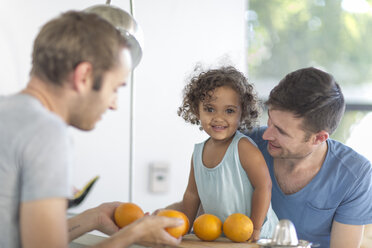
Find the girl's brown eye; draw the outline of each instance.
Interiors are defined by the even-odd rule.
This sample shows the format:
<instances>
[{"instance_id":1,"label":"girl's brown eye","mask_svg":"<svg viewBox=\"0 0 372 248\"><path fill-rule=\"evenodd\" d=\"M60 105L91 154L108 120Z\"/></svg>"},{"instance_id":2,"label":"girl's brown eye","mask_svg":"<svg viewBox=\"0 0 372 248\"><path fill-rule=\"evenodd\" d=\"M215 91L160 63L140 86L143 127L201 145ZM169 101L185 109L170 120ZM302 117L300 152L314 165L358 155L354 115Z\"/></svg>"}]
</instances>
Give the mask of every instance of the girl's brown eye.
<instances>
[{"instance_id":1,"label":"girl's brown eye","mask_svg":"<svg viewBox=\"0 0 372 248\"><path fill-rule=\"evenodd\" d=\"M206 110L208 112L213 112L214 111L213 108L209 107L207 107Z\"/></svg>"}]
</instances>

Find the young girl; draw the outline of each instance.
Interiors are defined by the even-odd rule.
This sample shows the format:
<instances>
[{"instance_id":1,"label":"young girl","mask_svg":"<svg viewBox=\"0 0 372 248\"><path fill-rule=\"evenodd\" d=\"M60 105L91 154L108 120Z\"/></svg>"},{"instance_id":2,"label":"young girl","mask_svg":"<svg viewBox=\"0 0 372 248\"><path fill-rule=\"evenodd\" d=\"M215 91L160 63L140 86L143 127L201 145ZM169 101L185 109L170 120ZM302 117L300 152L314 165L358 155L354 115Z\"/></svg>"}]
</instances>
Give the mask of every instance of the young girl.
<instances>
[{"instance_id":1,"label":"young girl","mask_svg":"<svg viewBox=\"0 0 372 248\"><path fill-rule=\"evenodd\" d=\"M195 145L191 163L191 169L188 184L182 200L177 207L187 215L192 225L200 204L205 213L214 214L220 218L222 222L232 213L243 213L250 217L254 225L254 230L251 240L254 241L260 238L270 238L278 220L271 207L271 181L268 169L262 154L251 139L238 131L244 129L251 129L258 116L257 100L253 90L253 86L248 83L244 75L233 67L223 67L218 69L210 70L192 78L189 84L185 87L183 103L178 112L186 121L200 126L210 137L205 141Z\"/></svg>"}]
</instances>

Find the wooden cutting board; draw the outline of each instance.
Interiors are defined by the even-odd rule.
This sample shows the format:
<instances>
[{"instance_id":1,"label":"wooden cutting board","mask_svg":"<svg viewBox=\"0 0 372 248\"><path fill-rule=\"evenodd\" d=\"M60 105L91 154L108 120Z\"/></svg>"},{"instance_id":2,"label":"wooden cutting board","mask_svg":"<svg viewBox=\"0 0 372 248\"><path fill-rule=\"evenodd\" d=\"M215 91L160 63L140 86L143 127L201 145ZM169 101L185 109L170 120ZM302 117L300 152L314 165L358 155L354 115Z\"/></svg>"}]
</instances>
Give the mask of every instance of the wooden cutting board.
<instances>
[{"instance_id":1,"label":"wooden cutting board","mask_svg":"<svg viewBox=\"0 0 372 248\"><path fill-rule=\"evenodd\" d=\"M213 247L220 248L230 248L228 247L237 248L259 248L258 244L247 243L249 242L241 243L235 243L224 237L221 237L214 241L210 242L202 241L193 234L189 234L184 236L181 243L178 247L181 248L209 248ZM102 241L106 239L106 237L90 234L86 234L72 241L69 246L71 248L78 248L89 247ZM130 248L145 248L145 246L135 244L130 246ZM167 248L171 248L168 245Z\"/></svg>"},{"instance_id":2,"label":"wooden cutting board","mask_svg":"<svg viewBox=\"0 0 372 248\"><path fill-rule=\"evenodd\" d=\"M212 247L221 248L229 248L227 247L236 248L258 248L260 247L256 244L246 242L242 243L238 243L230 241L230 240L225 237L220 237L214 241L210 242L200 240L200 239L193 234L188 234L183 237L181 244L177 247L184 248L208 248Z\"/></svg>"}]
</instances>

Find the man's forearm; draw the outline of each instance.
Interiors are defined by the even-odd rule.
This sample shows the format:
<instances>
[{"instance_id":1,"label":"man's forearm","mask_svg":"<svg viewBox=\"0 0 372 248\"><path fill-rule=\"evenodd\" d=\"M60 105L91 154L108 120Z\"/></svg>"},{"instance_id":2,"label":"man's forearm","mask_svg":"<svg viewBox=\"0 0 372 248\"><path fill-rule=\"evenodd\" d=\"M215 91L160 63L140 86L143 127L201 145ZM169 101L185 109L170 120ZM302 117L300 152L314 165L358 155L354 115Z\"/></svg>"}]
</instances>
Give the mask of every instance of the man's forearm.
<instances>
[{"instance_id":1,"label":"man's forearm","mask_svg":"<svg viewBox=\"0 0 372 248\"><path fill-rule=\"evenodd\" d=\"M94 218L90 217L89 216L89 211L91 210L87 210L87 211L75 216L68 219L68 226L69 242L70 242L75 239L86 233L91 231L94 230Z\"/></svg>"}]
</instances>

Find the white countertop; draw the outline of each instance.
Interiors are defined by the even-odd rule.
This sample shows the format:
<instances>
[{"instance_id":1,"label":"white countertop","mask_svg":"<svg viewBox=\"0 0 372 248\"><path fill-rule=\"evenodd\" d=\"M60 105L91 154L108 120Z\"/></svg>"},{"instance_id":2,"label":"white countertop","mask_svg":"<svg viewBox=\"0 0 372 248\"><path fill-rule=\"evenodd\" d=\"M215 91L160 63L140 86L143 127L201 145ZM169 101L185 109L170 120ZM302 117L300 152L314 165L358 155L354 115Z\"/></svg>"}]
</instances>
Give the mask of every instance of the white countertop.
<instances>
[{"instance_id":1,"label":"white countertop","mask_svg":"<svg viewBox=\"0 0 372 248\"><path fill-rule=\"evenodd\" d=\"M93 233L89 233L84 235L83 235L80 237L71 242L69 245L70 248L82 248L89 247L98 243L108 237L92 234ZM144 246L137 245L133 245L129 247L132 248L143 248Z\"/></svg>"}]
</instances>

